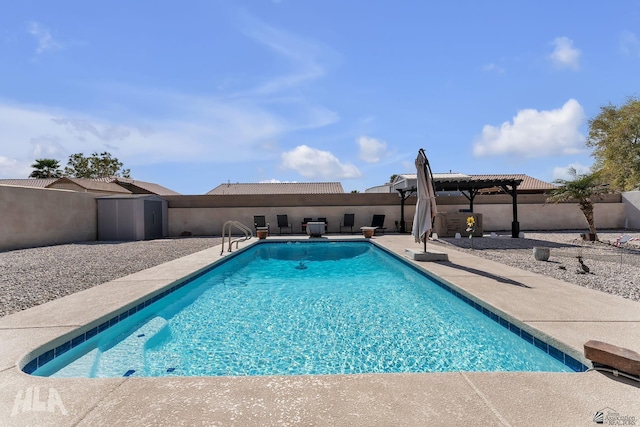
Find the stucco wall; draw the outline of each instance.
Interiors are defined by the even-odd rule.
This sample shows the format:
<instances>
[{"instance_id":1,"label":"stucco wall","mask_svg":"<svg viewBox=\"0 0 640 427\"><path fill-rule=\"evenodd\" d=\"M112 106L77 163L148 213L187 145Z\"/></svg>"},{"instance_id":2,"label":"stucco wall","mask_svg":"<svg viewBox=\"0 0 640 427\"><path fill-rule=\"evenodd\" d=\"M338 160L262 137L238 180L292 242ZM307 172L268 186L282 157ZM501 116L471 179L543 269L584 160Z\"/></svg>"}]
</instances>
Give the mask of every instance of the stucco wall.
<instances>
[{"instance_id":1,"label":"stucco wall","mask_svg":"<svg viewBox=\"0 0 640 427\"><path fill-rule=\"evenodd\" d=\"M355 213L355 232L360 227L370 225L373 214L384 214L387 231L396 231L395 221L400 221L401 214L400 199L397 194L355 193L328 195L228 196L168 196L168 227L169 236L175 237L186 231L194 235L220 235L225 220L237 220L253 228L253 215L265 215L273 234L278 232L276 214L287 214L295 233L300 233L303 218L327 217L329 233L338 233L344 213ZM0 186L0 250L6 250L97 239L97 204L95 199L99 194L73 192L63 190ZM587 229L586 222L576 203L544 204L544 195L518 195L518 217L521 230ZM640 203L640 192L625 193L624 203L621 195L612 195L595 204L596 226L600 229L624 227L625 217L630 228L640 229L640 219L638 215ZM512 218L511 196L493 195L475 197L474 211L483 214L484 232L510 230ZM437 197L439 212L458 212L469 207L469 202L463 197ZM417 200L413 197L405 200L405 220L410 231Z\"/></svg>"},{"instance_id":2,"label":"stucco wall","mask_svg":"<svg viewBox=\"0 0 640 427\"><path fill-rule=\"evenodd\" d=\"M385 226L390 231L395 231L394 221L400 219L400 200L397 195L385 194L347 194L321 195L237 196L170 196L165 198L169 201L169 236L178 236L183 232L190 232L194 235L220 235L224 223L229 220L235 220L253 228L253 215L265 215L270 225L270 233L278 233L277 215L286 213L295 233L301 233L301 223L306 216L315 219L319 217L327 218L329 232L336 233L340 231L340 225L346 212L355 214L354 232L359 230L360 226L371 225L372 214L385 214ZM410 209L411 221L415 206L408 206L407 213ZM342 231L348 232L348 228Z\"/></svg>"},{"instance_id":3,"label":"stucco wall","mask_svg":"<svg viewBox=\"0 0 640 427\"><path fill-rule=\"evenodd\" d=\"M640 191L622 192L622 201L624 205L626 222L628 227L634 229L640 229Z\"/></svg>"},{"instance_id":4,"label":"stucco wall","mask_svg":"<svg viewBox=\"0 0 640 427\"><path fill-rule=\"evenodd\" d=\"M401 209L399 195L387 194L363 193L355 194L302 196L296 195L262 196L174 196L166 197L169 201L169 236L177 236L186 231L196 235L220 235L225 220L237 220L253 228L253 215L264 215L271 226L271 233L278 232L276 214L287 214L295 233L301 233L301 222L304 217L326 217L329 223L328 232L339 232L339 226L345 213L355 213L355 230L364 225L370 225L373 214L386 214L385 223L388 231L396 231L395 221L400 221ZM518 218L521 230L587 229L586 220L576 203L545 204L546 197L542 195L518 195ZM513 217L512 198L507 195L477 196L474 201L474 212L483 214L484 232L510 230ZM594 210L597 229L620 228L624 227L625 207L619 194L607 196L604 200L595 202ZM469 209L469 201L462 196L456 197L439 196L437 200L439 212L457 212L461 209ZM405 201L405 220L410 231L417 200L413 197Z\"/></svg>"},{"instance_id":5,"label":"stucco wall","mask_svg":"<svg viewBox=\"0 0 640 427\"><path fill-rule=\"evenodd\" d=\"M0 250L7 250L73 242L95 240L97 235L97 206L94 195L87 193L80 193L61 190L18 187L0 185Z\"/></svg>"}]
</instances>

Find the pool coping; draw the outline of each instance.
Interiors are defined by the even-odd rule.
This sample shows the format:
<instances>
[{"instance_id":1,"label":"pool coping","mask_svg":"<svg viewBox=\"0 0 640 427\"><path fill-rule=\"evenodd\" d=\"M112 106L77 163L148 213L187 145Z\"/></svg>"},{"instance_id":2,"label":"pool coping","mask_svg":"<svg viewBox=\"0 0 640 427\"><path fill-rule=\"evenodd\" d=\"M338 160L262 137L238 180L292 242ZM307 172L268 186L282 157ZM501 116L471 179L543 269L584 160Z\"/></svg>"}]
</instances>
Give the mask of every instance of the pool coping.
<instances>
[{"instance_id":1,"label":"pool coping","mask_svg":"<svg viewBox=\"0 0 640 427\"><path fill-rule=\"evenodd\" d=\"M394 257L399 261L432 279L435 284L517 336L559 361L576 372L585 372L593 365L579 351L554 340L545 334L515 319L467 293L454 284L432 274L420 266L415 264L371 240L342 238L338 241L356 241L372 245ZM70 337L67 333L58 339L68 339L61 344L52 345L48 343L29 353L33 355L29 361L22 359L18 365L22 371L28 374L32 374L41 367L94 337L98 334L116 325L159 300L187 285L199 277L232 258L228 256L192 273L177 282L146 296L143 301L138 300L126 305L108 320L98 319L73 332ZM292 241L288 239L272 240L260 240L256 244L285 244ZM255 245L249 245L233 253L235 256ZM129 377L136 371L128 371L122 376ZM321 243L327 240L312 239L312 243ZM409 259L416 260L415 256Z\"/></svg>"},{"instance_id":2,"label":"pool coping","mask_svg":"<svg viewBox=\"0 0 640 427\"><path fill-rule=\"evenodd\" d=\"M414 397L411 401L417 405L413 415L397 414L402 419L428 421L440 411L449 412L460 403L460 396L479 405L479 412L474 414L463 411L456 416L476 422L484 417L492 423L518 424L514 406L500 409L505 400L514 399L511 394L491 398L491 394L503 383L516 387L540 382L539 390L530 390L529 413L543 415L541 404L551 396L562 397L557 404L558 410L572 401L578 413L599 411L598 406L614 408L621 413L640 418L640 391L634 384L593 372L574 374L525 373L376 374L352 376L258 377L248 379L226 378L146 378L57 380L26 375L17 366L34 357L46 342L51 341L57 346L64 344L65 338L79 332L87 332L112 318L119 307L137 306L146 295L158 295L175 286L182 276L198 274L214 260L224 259L218 246L177 260L0 319L0 336L8 345L0 351L0 386L3 408L0 412L0 423L58 423L61 416L88 423L100 420L111 405L134 390L155 390L157 401L166 401L165 388L183 389L187 396L195 382L206 389L231 391L239 395L222 403L213 411L221 424L230 423L239 413L224 408L229 404L247 405L246 397L261 393L276 384L284 390L294 386L295 394L318 393L318 383L329 389L350 390L375 389L375 385L384 384ZM458 251L446 249L452 263L428 263L410 260L404 260L429 274L435 274L467 298L485 302L510 319L524 324L570 350L572 355L581 354L581 340L598 339L638 351L636 336L621 336L640 325L640 304L559 281L497 264ZM573 301L553 301L559 316L528 317L526 293L535 286L520 289L500 282L499 277L515 277L519 283L546 283L548 288L536 289L538 299L550 293L550 289L561 289L573 296ZM380 408L387 408L389 417L397 411L388 405L396 399L382 394L365 399L375 407L353 408L365 426L373 420L385 419ZM456 389L451 402L441 402L431 415L418 409L420 401L433 400L438 391L424 384L436 378L443 382L440 387ZM405 248L416 246L410 235L388 235L374 237L371 242L401 256ZM48 389L48 397L40 399L51 403L51 389L57 392L61 402L70 408L65 415L56 412L56 404L49 404L46 411L34 410L34 390ZM320 407L315 414L306 410L312 405L308 400L306 405L296 406L296 414L309 421L327 419L327 414ZM168 411L176 412L175 404L167 404L165 408L145 414L161 423L173 417ZM590 306L595 296L607 308L614 307L616 314L595 310L586 314L574 311ZM567 374L576 387L567 389L550 386L555 378L567 382ZM275 401L265 407L275 412L288 412ZM342 404L336 398L328 397L326 408ZM323 239L360 240L365 238L323 236ZM560 419L577 420L578 414L559 414ZM120 417L123 422L134 416L141 416L140 411ZM597 391L594 396L581 396L590 387ZM421 384L418 390L402 384L414 382ZM526 298L510 302L516 309L510 310L508 298ZM258 243L254 240L240 245L244 247ZM554 413L552 401L546 413ZM87 306L78 308L78 302L88 302ZM585 299L582 305L575 303L581 298ZM245 424L252 424L252 418L247 418ZM629 340L636 344L636 348L628 345ZM174 397L179 403L185 397ZM586 333L590 328L598 333ZM30 395L31 407L26 404ZM548 295L549 301L558 299ZM193 409L202 410L197 404ZM586 422L582 414L579 419ZM305 240L309 238L293 236Z\"/></svg>"}]
</instances>

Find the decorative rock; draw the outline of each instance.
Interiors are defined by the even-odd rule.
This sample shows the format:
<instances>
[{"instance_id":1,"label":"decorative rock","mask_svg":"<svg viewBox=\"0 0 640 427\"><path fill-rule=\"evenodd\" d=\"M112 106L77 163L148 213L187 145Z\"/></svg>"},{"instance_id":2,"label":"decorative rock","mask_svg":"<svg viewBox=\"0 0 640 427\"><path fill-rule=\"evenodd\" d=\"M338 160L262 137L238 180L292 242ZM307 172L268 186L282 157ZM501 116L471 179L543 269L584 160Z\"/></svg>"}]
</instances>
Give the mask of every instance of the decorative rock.
<instances>
[{"instance_id":1,"label":"decorative rock","mask_svg":"<svg viewBox=\"0 0 640 427\"><path fill-rule=\"evenodd\" d=\"M550 256L550 248L540 247L534 247L533 250L533 254L535 259L539 261L548 261L548 260Z\"/></svg>"},{"instance_id":2,"label":"decorative rock","mask_svg":"<svg viewBox=\"0 0 640 427\"><path fill-rule=\"evenodd\" d=\"M585 357L595 363L609 367L633 375L640 376L640 354L632 350L595 340L591 340L584 344L584 353Z\"/></svg>"},{"instance_id":3,"label":"decorative rock","mask_svg":"<svg viewBox=\"0 0 640 427\"><path fill-rule=\"evenodd\" d=\"M455 233L455 239L459 239L461 238L461 234L459 233Z\"/></svg>"}]
</instances>

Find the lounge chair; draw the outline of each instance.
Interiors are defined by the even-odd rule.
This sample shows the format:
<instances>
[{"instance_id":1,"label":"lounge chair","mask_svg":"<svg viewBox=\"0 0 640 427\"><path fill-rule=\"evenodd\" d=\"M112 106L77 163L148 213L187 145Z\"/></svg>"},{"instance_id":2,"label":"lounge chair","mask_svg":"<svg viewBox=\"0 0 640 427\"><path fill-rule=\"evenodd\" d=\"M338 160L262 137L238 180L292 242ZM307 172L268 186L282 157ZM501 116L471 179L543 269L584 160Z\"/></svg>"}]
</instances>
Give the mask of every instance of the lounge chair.
<instances>
[{"instance_id":1,"label":"lounge chair","mask_svg":"<svg viewBox=\"0 0 640 427\"><path fill-rule=\"evenodd\" d=\"M344 214L344 217L342 222L340 225L340 231L341 235L342 233L343 228L349 227L350 229L351 234L353 234L353 229L355 217L355 214Z\"/></svg>"},{"instance_id":2,"label":"lounge chair","mask_svg":"<svg viewBox=\"0 0 640 427\"><path fill-rule=\"evenodd\" d=\"M387 227L384 227L384 225L385 215L375 214L374 213L372 220L371 227L376 227L376 233L379 229L383 235Z\"/></svg>"},{"instance_id":3,"label":"lounge chair","mask_svg":"<svg viewBox=\"0 0 640 427\"><path fill-rule=\"evenodd\" d=\"M254 216L254 227L257 233L258 228L259 229L267 229L267 232L269 232L269 224L270 223L266 222L266 217L263 215L257 215L259 216Z\"/></svg>"},{"instance_id":4,"label":"lounge chair","mask_svg":"<svg viewBox=\"0 0 640 427\"><path fill-rule=\"evenodd\" d=\"M282 233L282 228L289 228L290 230L290 234L292 234L292 224L288 222L288 216L286 215L277 215L277 224L279 228L280 232L280 236Z\"/></svg>"}]
</instances>

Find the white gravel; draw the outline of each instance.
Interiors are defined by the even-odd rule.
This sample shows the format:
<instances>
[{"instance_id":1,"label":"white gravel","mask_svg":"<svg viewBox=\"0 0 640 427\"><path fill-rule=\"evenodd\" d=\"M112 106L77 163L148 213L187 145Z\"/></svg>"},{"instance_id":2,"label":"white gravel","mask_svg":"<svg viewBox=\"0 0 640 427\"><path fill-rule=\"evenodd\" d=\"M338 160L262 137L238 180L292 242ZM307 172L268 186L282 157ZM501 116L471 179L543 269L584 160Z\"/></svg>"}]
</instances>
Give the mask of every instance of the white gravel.
<instances>
[{"instance_id":1,"label":"white gravel","mask_svg":"<svg viewBox=\"0 0 640 427\"><path fill-rule=\"evenodd\" d=\"M75 292L118 278L221 244L221 237L194 237L175 239L161 239L149 241L125 242L86 242L0 252L0 316L20 311Z\"/></svg>"},{"instance_id":2,"label":"white gravel","mask_svg":"<svg viewBox=\"0 0 640 427\"><path fill-rule=\"evenodd\" d=\"M43 303L220 244L221 237L194 237L133 242L88 242L0 252L0 317ZM629 242L619 249L612 244L622 231L599 232L600 242L583 242L578 231L562 232L525 232L525 239L513 239L507 236L474 238L472 242L466 237L460 239L446 238L428 244L453 246L462 251L473 251L474 255L590 288L617 295L640 302L640 241ZM533 247L551 247L551 256L548 262L534 260ZM581 256L591 272L582 274L576 257ZM640 232L626 233L640 238Z\"/></svg>"},{"instance_id":3,"label":"white gravel","mask_svg":"<svg viewBox=\"0 0 640 427\"><path fill-rule=\"evenodd\" d=\"M582 286L617 295L636 301L640 301L640 240L626 243L616 247L615 240L622 235L627 234L640 239L640 233L636 231L609 230L598 233L599 242L586 242L579 236L585 231L541 232L524 232L525 239L512 239L509 234L492 238L488 236L471 240L466 236L459 239L445 238L429 243L435 245L455 246L458 250L472 253L477 256ZM536 261L533 255L533 247L550 247L550 257L548 261ZM580 255L589 272L584 271L578 261Z\"/></svg>"}]
</instances>

